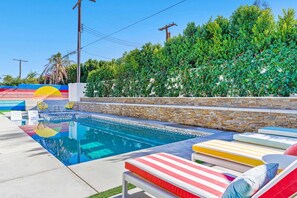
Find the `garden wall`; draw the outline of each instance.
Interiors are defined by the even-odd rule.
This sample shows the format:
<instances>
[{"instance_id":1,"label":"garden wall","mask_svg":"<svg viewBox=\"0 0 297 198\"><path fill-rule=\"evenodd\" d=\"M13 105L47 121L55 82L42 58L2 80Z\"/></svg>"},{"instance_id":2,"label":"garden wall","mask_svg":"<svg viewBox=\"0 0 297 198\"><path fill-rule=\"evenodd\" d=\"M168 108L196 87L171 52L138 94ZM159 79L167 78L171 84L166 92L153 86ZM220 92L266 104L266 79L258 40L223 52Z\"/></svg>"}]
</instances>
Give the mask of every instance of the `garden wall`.
<instances>
[{"instance_id":1,"label":"garden wall","mask_svg":"<svg viewBox=\"0 0 297 198\"><path fill-rule=\"evenodd\" d=\"M269 126L277 126L297 128L297 98L82 98L82 102L78 103L76 109L83 111L96 112L147 119L173 122L182 124L227 130L240 132L255 131L262 127Z\"/></svg>"},{"instance_id":2,"label":"garden wall","mask_svg":"<svg viewBox=\"0 0 297 198\"><path fill-rule=\"evenodd\" d=\"M93 98L81 98L81 102L98 102L121 103L145 104L166 105L181 105L200 106L223 107L253 108L261 108L282 109L286 109L297 110L297 97L141 97L95 97Z\"/></svg>"}]
</instances>

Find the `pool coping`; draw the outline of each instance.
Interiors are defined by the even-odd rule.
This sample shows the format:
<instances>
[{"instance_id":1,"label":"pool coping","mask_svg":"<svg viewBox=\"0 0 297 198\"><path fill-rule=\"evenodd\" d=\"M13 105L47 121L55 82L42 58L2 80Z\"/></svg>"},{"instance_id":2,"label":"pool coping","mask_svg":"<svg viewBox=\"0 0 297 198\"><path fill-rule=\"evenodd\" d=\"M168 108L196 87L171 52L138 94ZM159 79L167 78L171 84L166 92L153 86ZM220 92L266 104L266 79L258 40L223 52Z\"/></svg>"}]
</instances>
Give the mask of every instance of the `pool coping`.
<instances>
[{"instance_id":1,"label":"pool coping","mask_svg":"<svg viewBox=\"0 0 297 198\"><path fill-rule=\"evenodd\" d=\"M15 124L5 116L0 115L0 122L1 126L0 131L0 168L2 172L0 180L0 197L40 197L41 194L44 197L76 197L78 198L90 196L98 192L72 172L69 168L65 166L56 158L35 141ZM56 182L61 178L66 182Z\"/></svg>"},{"instance_id":2,"label":"pool coping","mask_svg":"<svg viewBox=\"0 0 297 198\"><path fill-rule=\"evenodd\" d=\"M163 105L157 104L151 104L127 103L107 102L86 102L82 101L78 103L84 104L88 104L92 103L95 104L108 105L127 106L146 107L168 108L190 109L201 110L205 110L224 111L230 111L253 112L270 113L289 114L297 114L297 110L293 109L294 110L288 109L276 109L264 108L244 107L246 108L240 107L226 107L206 106L199 106L187 105L167 104L161 104Z\"/></svg>"},{"instance_id":3,"label":"pool coping","mask_svg":"<svg viewBox=\"0 0 297 198\"><path fill-rule=\"evenodd\" d=\"M201 127L193 126L178 124L170 122L166 122L154 120L149 120L145 119L128 117L109 114L97 113L81 111L74 111L70 112L61 112L55 113L57 112L45 113L48 114L64 114L66 113L71 114L76 113L86 115L90 115L91 117L105 120L109 121L113 121L119 123L134 125L140 126L143 127L147 127L156 129L165 130L168 132L177 132L187 134L195 135L201 137L207 136L216 133L226 132L226 131L215 129L210 129Z\"/></svg>"}]
</instances>

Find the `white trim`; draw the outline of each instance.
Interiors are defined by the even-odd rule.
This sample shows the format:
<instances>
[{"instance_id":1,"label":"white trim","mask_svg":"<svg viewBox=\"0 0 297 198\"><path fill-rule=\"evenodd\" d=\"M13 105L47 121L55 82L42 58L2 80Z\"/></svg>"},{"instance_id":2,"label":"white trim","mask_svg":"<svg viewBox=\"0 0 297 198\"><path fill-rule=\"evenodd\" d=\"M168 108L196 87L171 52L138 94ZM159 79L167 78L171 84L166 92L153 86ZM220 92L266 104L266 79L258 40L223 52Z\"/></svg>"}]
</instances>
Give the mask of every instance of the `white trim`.
<instances>
[{"instance_id":1,"label":"white trim","mask_svg":"<svg viewBox=\"0 0 297 198\"><path fill-rule=\"evenodd\" d=\"M127 103L107 102L85 102L83 101L79 103L81 104L85 104L100 105L108 105L127 106L146 107L168 108L190 109L201 110L205 110L224 111L231 111L250 112L268 113L272 113L291 114L297 114L297 110L285 110L279 109L259 108L246 108L226 107L221 107L205 106L201 106L181 105L167 105L151 104Z\"/></svg>"},{"instance_id":2,"label":"white trim","mask_svg":"<svg viewBox=\"0 0 297 198\"><path fill-rule=\"evenodd\" d=\"M221 159L214 157L204 155L195 153L192 153L192 161L196 161L197 160L220 166L226 168L237 171L242 173L252 168L252 167L245 165L234 162L229 161Z\"/></svg>"}]
</instances>

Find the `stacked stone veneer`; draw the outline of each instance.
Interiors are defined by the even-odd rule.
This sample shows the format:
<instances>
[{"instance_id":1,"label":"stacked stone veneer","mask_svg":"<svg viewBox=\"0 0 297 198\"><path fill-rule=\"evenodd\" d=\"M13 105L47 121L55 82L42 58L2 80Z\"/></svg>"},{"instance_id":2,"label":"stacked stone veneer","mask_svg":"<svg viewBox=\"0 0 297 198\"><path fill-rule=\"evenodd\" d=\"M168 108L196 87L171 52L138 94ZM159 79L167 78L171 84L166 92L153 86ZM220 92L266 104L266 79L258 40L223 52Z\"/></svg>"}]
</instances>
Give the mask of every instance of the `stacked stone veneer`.
<instances>
[{"instance_id":1,"label":"stacked stone veneer","mask_svg":"<svg viewBox=\"0 0 297 198\"><path fill-rule=\"evenodd\" d=\"M280 126L284 127L297 128L297 98L82 98L81 102L77 104L76 109L83 111L96 112L148 119L173 122L183 124L212 128L241 132L250 131L255 131L261 127L270 126Z\"/></svg>"}]
</instances>

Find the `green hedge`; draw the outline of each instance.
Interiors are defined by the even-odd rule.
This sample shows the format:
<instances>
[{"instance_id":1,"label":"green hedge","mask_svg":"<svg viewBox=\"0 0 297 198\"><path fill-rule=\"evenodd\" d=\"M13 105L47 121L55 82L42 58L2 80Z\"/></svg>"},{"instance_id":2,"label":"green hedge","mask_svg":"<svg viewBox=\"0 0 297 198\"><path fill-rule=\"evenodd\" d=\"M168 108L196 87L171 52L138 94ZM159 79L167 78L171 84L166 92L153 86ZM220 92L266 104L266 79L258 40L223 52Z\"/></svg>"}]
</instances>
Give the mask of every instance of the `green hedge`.
<instances>
[{"instance_id":1,"label":"green hedge","mask_svg":"<svg viewBox=\"0 0 297 198\"><path fill-rule=\"evenodd\" d=\"M100 68L89 73L87 80L87 97L105 97L109 96L120 97L138 97L167 96L171 97L182 96L199 96L203 97L224 96L287 96L297 93L297 23L294 10L290 9L284 11L276 22L270 9L261 9L255 6L240 6L229 19L218 17L214 20L210 19L207 23L201 26L197 26L193 23L189 23L183 34L172 38L162 46L149 43L144 45L141 49L136 49L124 54L119 60L109 62Z\"/></svg>"}]
</instances>

